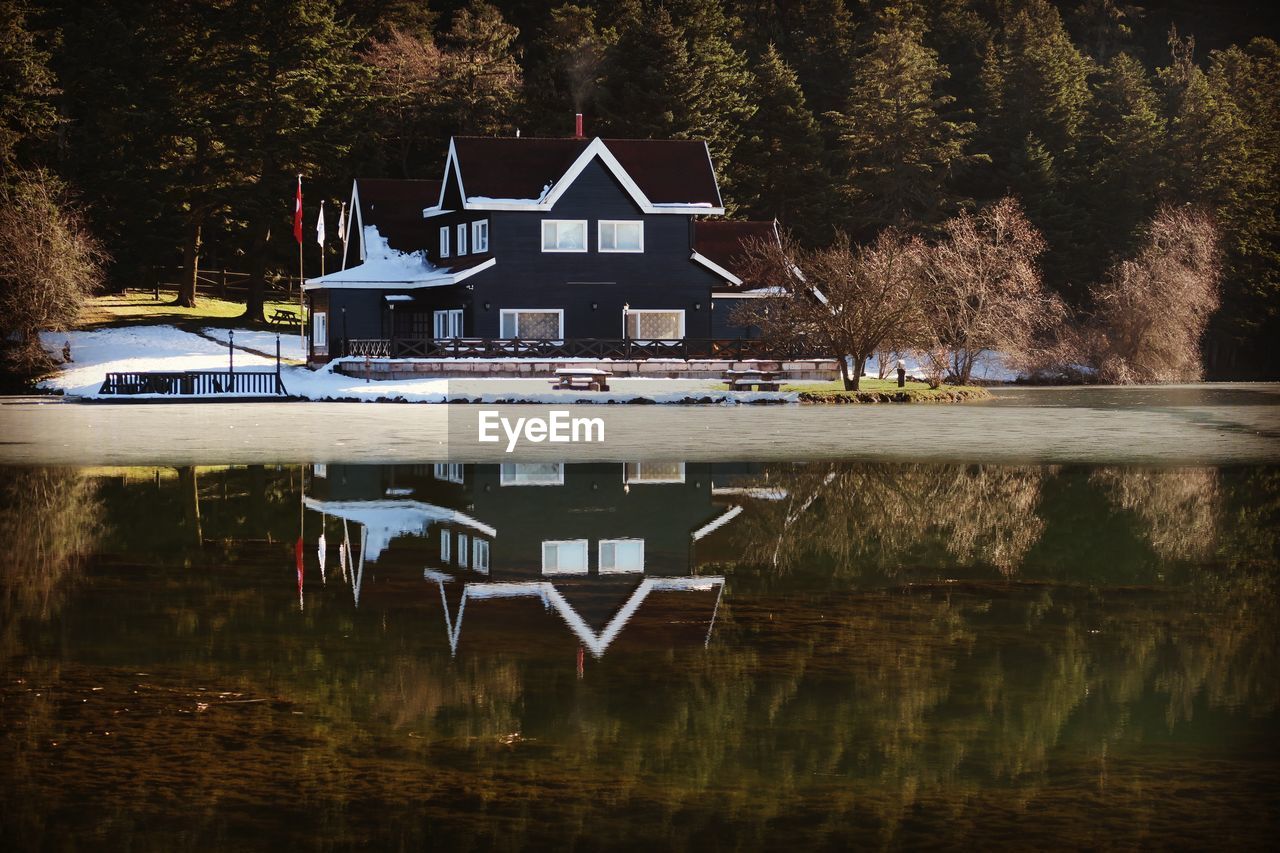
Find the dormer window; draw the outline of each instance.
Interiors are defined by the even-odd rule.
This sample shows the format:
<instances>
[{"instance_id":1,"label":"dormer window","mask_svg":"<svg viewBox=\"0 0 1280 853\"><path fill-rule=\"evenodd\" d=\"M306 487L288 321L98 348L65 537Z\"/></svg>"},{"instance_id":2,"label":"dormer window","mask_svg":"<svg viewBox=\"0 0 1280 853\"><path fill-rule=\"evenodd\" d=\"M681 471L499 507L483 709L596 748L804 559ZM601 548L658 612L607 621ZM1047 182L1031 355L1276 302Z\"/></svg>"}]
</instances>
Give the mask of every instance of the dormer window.
<instances>
[{"instance_id":1,"label":"dormer window","mask_svg":"<svg viewBox=\"0 0 1280 853\"><path fill-rule=\"evenodd\" d=\"M439 257L442 259L450 257L450 229L447 225L439 229L440 240L439 253Z\"/></svg>"},{"instance_id":2,"label":"dormer window","mask_svg":"<svg viewBox=\"0 0 1280 853\"><path fill-rule=\"evenodd\" d=\"M543 220L542 225L542 252L587 252L586 238L587 228L587 220Z\"/></svg>"},{"instance_id":3,"label":"dormer window","mask_svg":"<svg viewBox=\"0 0 1280 853\"><path fill-rule=\"evenodd\" d=\"M625 221L601 220L598 224L598 243L600 252L643 252L643 221Z\"/></svg>"},{"instance_id":4,"label":"dormer window","mask_svg":"<svg viewBox=\"0 0 1280 853\"><path fill-rule=\"evenodd\" d=\"M460 257L468 253L468 226L465 222L457 225L456 231L457 233L457 255Z\"/></svg>"}]
</instances>

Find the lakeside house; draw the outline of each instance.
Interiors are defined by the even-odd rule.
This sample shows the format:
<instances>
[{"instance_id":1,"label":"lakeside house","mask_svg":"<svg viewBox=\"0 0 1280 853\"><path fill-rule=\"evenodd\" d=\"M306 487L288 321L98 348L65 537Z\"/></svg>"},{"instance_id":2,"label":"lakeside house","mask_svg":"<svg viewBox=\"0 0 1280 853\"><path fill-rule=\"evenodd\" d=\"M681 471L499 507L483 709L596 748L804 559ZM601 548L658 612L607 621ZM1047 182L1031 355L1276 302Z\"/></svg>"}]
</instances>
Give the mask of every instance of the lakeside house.
<instances>
[{"instance_id":1,"label":"lakeside house","mask_svg":"<svg viewBox=\"0 0 1280 853\"><path fill-rule=\"evenodd\" d=\"M440 180L356 179L352 192L353 222L341 270L306 281L312 311L310 361L317 362L345 355L385 358L472 356L640 358L747 357L740 342L756 338L755 330L733 324L734 305L763 293L747 286L735 270L747 240L778 238L774 222L735 222L705 219L725 212L709 150L701 141L576 138L452 138Z\"/></svg>"}]
</instances>

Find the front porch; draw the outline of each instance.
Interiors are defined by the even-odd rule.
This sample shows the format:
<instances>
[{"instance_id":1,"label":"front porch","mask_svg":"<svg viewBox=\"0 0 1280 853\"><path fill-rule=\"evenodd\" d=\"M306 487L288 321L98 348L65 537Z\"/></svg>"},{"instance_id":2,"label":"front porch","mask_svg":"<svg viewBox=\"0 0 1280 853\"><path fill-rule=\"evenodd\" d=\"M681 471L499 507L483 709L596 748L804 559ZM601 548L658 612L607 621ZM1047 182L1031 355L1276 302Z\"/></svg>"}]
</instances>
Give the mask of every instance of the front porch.
<instances>
[{"instance_id":1,"label":"front porch","mask_svg":"<svg viewBox=\"0 0 1280 853\"><path fill-rule=\"evenodd\" d=\"M632 338L608 339L596 338L543 339L431 338L353 338L342 343L340 355L361 358L390 359L527 359L694 360L703 359L739 361L756 360L776 361L802 359L824 359L801 340L784 344L756 339L736 338L681 338L644 340Z\"/></svg>"}]
</instances>

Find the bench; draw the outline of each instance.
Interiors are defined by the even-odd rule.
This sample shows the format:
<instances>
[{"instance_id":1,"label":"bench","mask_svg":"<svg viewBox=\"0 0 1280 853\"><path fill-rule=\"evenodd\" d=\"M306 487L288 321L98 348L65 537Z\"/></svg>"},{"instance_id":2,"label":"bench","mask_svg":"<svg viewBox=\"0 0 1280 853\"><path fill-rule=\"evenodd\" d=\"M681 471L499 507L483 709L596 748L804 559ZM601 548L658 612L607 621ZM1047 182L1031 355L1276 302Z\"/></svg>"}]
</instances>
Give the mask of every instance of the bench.
<instances>
[{"instance_id":1,"label":"bench","mask_svg":"<svg viewBox=\"0 0 1280 853\"><path fill-rule=\"evenodd\" d=\"M739 390L778 391L782 380L778 377L778 371L766 370L727 370L723 375L729 390Z\"/></svg>"},{"instance_id":2,"label":"bench","mask_svg":"<svg viewBox=\"0 0 1280 853\"><path fill-rule=\"evenodd\" d=\"M608 371L592 368L562 368L555 371L556 378L550 380L556 390L580 390L609 391L608 380L612 373Z\"/></svg>"},{"instance_id":3,"label":"bench","mask_svg":"<svg viewBox=\"0 0 1280 853\"><path fill-rule=\"evenodd\" d=\"M275 309L268 318L269 322L276 324L286 324L293 325L298 323L297 316L292 311L285 309Z\"/></svg>"}]
</instances>

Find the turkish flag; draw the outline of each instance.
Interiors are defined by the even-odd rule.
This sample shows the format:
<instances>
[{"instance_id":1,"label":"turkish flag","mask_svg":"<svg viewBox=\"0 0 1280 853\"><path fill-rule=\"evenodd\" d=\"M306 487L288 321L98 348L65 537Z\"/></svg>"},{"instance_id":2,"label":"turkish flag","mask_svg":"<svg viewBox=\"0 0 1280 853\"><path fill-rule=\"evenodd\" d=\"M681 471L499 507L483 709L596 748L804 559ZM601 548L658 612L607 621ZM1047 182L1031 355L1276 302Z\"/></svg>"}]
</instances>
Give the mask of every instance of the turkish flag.
<instances>
[{"instance_id":1,"label":"turkish flag","mask_svg":"<svg viewBox=\"0 0 1280 853\"><path fill-rule=\"evenodd\" d=\"M293 233L298 244L301 245L303 241L303 211L301 177L299 174L298 179L293 226Z\"/></svg>"}]
</instances>

